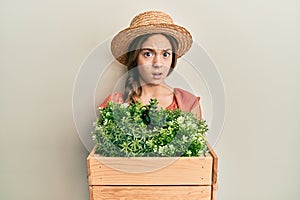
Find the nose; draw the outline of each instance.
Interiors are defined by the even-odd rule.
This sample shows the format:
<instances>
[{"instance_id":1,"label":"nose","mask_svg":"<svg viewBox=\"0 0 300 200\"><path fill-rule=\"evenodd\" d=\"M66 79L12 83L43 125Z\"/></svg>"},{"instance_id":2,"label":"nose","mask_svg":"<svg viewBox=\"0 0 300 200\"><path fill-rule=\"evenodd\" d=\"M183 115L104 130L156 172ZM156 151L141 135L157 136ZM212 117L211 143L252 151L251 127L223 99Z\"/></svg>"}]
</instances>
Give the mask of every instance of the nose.
<instances>
[{"instance_id":1,"label":"nose","mask_svg":"<svg viewBox=\"0 0 300 200\"><path fill-rule=\"evenodd\" d=\"M162 62L162 58L158 55L155 55L153 59L153 67L158 68L162 67L163 66Z\"/></svg>"}]
</instances>

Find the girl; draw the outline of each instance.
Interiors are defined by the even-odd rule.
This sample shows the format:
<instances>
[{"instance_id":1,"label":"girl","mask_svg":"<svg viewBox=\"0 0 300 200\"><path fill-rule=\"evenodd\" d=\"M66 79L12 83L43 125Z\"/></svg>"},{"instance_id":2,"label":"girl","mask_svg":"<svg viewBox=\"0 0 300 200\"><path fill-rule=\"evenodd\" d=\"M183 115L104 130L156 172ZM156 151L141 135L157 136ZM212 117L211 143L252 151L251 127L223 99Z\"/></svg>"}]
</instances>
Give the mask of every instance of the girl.
<instances>
[{"instance_id":1,"label":"girl","mask_svg":"<svg viewBox=\"0 0 300 200\"><path fill-rule=\"evenodd\" d=\"M199 101L200 98L182 89L172 87L166 84L165 78L171 74L177 63L177 59L190 49L192 42L192 38L189 32L184 28L175 24L170 16L165 13L158 11L149 11L137 15L131 22L130 27L125 29L117 34L113 39L111 45L111 50L114 57L121 63L127 66L128 74L125 85L125 91L121 92L115 93L107 97L100 107L105 107L109 101L120 103L135 103L139 100L143 104L147 104L151 98L156 98L159 102L158 107L166 109L173 109L178 108L184 111L193 112L201 120L201 111Z\"/></svg>"}]
</instances>

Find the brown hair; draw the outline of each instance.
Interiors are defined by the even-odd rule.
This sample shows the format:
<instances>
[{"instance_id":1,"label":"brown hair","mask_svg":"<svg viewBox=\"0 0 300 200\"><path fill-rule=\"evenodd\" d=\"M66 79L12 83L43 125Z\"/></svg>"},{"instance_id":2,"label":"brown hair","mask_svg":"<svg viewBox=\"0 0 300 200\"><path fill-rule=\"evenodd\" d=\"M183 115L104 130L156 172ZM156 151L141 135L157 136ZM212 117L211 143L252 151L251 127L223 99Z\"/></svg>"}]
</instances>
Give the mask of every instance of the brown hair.
<instances>
[{"instance_id":1,"label":"brown hair","mask_svg":"<svg viewBox=\"0 0 300 200\"><path fill-rule=\"evenodd\" d=\"M128 74L125 84L125 90L123 96L125 102L132 103L136 103L139 96L140 97L142 93L142 88L140 84L139 77L139 73L137 69L138 56L141 50L141 48L143 44L150 36L155 34L146 34L138 37L134 39L128 48L128 52L125 55L126 59L126 63ZM168 39L171 44L172 48L172 61L171 65L170 70L168 73L168 75L172 72L176 65L177 61L177 56L176 51L178 46L177 42L173 37L168 35L162 34L163 35Z\"/></svg>"}]
</instances>

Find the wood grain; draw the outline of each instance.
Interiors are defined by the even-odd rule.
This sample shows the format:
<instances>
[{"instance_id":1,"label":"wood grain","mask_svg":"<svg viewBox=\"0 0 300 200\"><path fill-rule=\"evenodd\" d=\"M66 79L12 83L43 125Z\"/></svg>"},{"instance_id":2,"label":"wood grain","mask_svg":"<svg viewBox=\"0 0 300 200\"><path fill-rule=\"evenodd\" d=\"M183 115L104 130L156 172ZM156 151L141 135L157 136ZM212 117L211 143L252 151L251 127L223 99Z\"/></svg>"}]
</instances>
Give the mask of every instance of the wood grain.
<instances>
[{"instance_id":1,"label":"wood grain","mask_svg":"<svg viewBox=\"0 0 300 200\"><path fill-rule=\"evenodd\" d=\"M211 200L216 200L217 184L218 168L218 158L216 154L210 144L207 141L207 145L213 158L212 176L212 181L211 186L212 184Z\"/></svg>"},{"instance_id":2,"label":"wood grain","mask_svg":"<svg viewBox=\"0 0 300 200\"><path fill-rule=\"evenodd\" d=\"M207 143L210 153L205 156L197 157L180 157L176 158L164 157L138 157L134 158L114 157L102 157L95 153L95 148L90 154L87 159L88 178L90 193L90 200L115 199L120 199L124 200L131 199L179 199L183 199L216 200L218 165L218 158L211 146Z\"/></svg>"},{"instance_id":3,"label":"wood grain","mask_svg":"<svg viewBox=\"0 0 300 200\"><path fill-rule=\"evenodd\" d=\"M201 200L210 200L211 196L211 186L93 186L92 190L93 196L93 200L117 200L115 199L122 200L154 200L159 199L168 200L178 199Z\"/></svg>"},{"instance_id":4,"label":"wood grain","mask_svg":"<svg viewBox=\"0 0 300 200\"><path fill-rule=\"evenodd\" d=\"M96 154L88 159L89 166L88 175L90 185L211 185L212 177L212 169L213 159L211 155L204 157L190 157L168 158L159 157L137 158L111 158L113 157L106 158L100 157ZM137 173L131 173L130 168L134 168ZM157 168L154 166L160 166ZM148 169L154 169L152 171Z\"/></svg>"}]
</instances>

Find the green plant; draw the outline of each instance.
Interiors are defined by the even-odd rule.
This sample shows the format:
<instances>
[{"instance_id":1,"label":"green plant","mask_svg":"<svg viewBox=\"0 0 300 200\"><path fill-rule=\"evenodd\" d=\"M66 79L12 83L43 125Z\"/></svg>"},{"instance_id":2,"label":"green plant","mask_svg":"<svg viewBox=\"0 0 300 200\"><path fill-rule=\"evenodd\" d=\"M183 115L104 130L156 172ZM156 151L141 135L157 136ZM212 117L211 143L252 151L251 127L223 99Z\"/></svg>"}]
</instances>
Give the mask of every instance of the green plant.
<instances>
[{"instance_id":1,"label":"green plant","mask_svg":"<svg viewBox=\"0 0 300 200\"><path fill-rule=\"evenodd\" d=\"M104 156L132 157L137 156L168 156L172 157L185 156L197 156L208 152L208 148L206 145L206 134L209 128L204 120L196 119L192 113L188 112L184 112L178 109L172 110L158 109L157 106L158 103L156 99L151 99L148 105L143 105L139 102L135 104L119 104L111 102L104 108L99 108L99 117L95 123L95 131L92 132L94 142L96 143L96 152Z\"/></svg>"}]
</instances>

